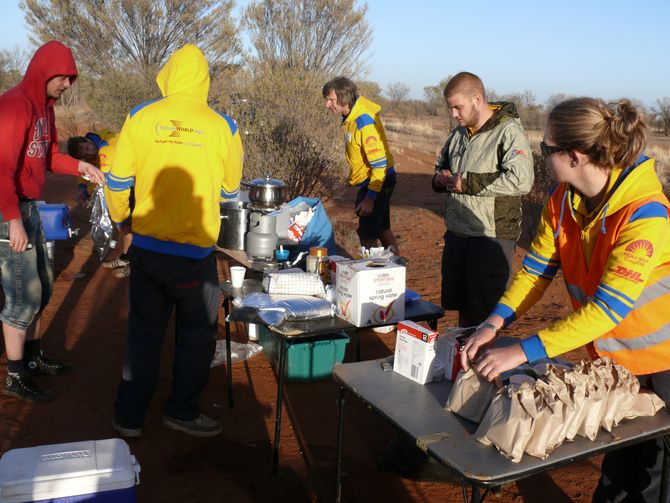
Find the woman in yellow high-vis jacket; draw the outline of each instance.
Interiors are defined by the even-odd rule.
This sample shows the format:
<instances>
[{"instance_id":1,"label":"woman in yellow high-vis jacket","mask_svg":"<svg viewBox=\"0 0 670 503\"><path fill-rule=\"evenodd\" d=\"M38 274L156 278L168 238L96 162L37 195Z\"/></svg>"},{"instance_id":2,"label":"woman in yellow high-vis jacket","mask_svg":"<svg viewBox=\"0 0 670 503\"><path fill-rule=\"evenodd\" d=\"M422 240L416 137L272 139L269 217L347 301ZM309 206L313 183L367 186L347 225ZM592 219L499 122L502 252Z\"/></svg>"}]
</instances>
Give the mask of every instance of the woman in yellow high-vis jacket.
<instances>
[{"instance_id":1,"label":"woman in yellow high-vis jacket","mask_svg":"<svg viewBox=\"0 0 670 503\"><path fill-rule=\"evenodd\" d=\"M541 149L550 175L557 184L545 206L536 236L520 270L492 313L467 342L461 359L465 368L472 362L483 375L490 379L525 362L556 356L585 345L593 358L608 356L637 375L641 385L656 392L668 405L670 400L670 221L668 217L670 206L654 169L654 161L642 155L646 138L646 127L641 113L625 99L611 105L595 99L580 98L564 101L551 112ZM658 501L664 452L662 440L652 440L605 455L602 476L593 501ZM487 348L498 330L514 321L539 300L561 267L574 312L519 343L505 348Z\"/></svg>"}]
</instances>

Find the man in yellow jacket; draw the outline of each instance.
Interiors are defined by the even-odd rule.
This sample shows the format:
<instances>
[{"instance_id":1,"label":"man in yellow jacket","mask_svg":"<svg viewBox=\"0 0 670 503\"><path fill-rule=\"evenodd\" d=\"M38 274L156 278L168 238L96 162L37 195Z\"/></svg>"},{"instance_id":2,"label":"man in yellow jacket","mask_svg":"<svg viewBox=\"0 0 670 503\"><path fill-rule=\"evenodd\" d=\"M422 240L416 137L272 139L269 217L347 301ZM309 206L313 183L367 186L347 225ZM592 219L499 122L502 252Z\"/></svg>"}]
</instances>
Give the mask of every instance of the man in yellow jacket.
<instances>
[{"instance_id":1,"label":"man in yellow jacket","mask_svg":"<svg viewBox=\"0 0 670 503\"><path fill-rule=\"evenodd\" d=\"M133 233L133 242L128 252L132 272L129 283L129 311L127 352L116 401L113 426L123 437L141 436L144 417L159 379L160 351L170 317L174 308L176 329L172 390L164 410L163 423L166 427L197 436L213 436L222 432L220 423L202 414L198 404L199 397L207 382L218 328L219 286L216 262L213 252L220 228L219 200L234 198L239 190L242 168L242 145L235 123L228 117L209 108L207 102L210 81L208 64L202 52L193 45L188 44L175 52L159 72L156 81L163 97L136 107L129 114L120 133L111 170L106 175L105 193L112 219L122 228ZM128 198L132 187L135 195L135 204L132 214Z\"/></svg>"},{"instance_id":2,"label":"man in yellow jacket","mask_svg":"<svg viewBox=\"0 0 670 503\"><path fill-rule=\"evenodd\" d=\"M376 247L378 239L384 247L393 246L395 254L400 255L398 243L390 227L390 201L396 182L396 175L393 158L387 143L385 132L379 114L382 107L358 94L357 85L346 77L336 77L325 84L322 89L326 108L334 114L342 116L342 128L344 132L345 158L350 168L349 185L359 187L355 202L355 211L359 218L358 233L361 245L367 248Z\"/></svg>"}]
</instances>

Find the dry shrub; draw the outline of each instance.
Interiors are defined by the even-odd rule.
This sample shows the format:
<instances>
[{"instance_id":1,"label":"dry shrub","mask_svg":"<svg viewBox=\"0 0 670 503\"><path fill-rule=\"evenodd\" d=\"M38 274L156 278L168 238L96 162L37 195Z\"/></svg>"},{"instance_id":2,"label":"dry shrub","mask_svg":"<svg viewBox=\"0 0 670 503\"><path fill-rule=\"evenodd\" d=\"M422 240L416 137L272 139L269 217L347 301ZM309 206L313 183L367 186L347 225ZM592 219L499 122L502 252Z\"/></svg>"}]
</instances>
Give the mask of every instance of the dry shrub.
<instances>
[{"instance_id":1,"label":"dry shrub","mask_svg":"<svg viewBox=\"0 0 670 503\"><path fill-rule=\"evenodd\" d=\"M355 230L357 224L348 219L345 220L332 220L334 239L337 244L339 254L346 256L354 257L358 255L360 245L359 238Z\"/></svg>"},{"instance_id":2,"label":"dry shrub","mask_svg":"<svg viewBox=\"0 0 670 503\"><path fill-rule=\"evenodd\" d=\"M342 148L342 134L339 129L340 121L325 110L320 90L324 80L319 74L294 68L279 69L259 66L247 80L247 87L231 102L230 113L233 118L244 117L246 123L241 126L245 151L244 176L249 179L267 175L284 180L289 198L299 195L325 198L340 195L344 189L346 178Z\"/></svg>"},{"instance_id":3,"label":"dry shrub","mask_svg":"<svg viewBox=\"0 0 670 503\"><path fill-rule=\"evenodd\" d=\"M655 168L664 190L665 195L670 198L670 139L666 138L653 138L648 142L647 155L648 155L656 160Z\"/></svg>"},{"instance_id":4,"label":"dry shrub","mask_svg":"<svg viewBox=\"0 0 670 503\"><path fill-rule=\"evenodd\" d=\"M519 239L519 245L525 248L529 246L536 233L537 227L540 221L542 209L548 198L549 192L554 183L549 177L544 161L539 152L539 145L531 143L534 173L534 182L531 191L522 197L522 208L523 218L522 222L521 235Z\"/></svg>"},{"instance_id":5,"label":"dry shrub","mask_svg":"<svg viewBox=\"0 0 670 503\"><path fill-rule=\"evenodd\" d=\"M122 71L110 68L105 75L99 78L80 79L78 83L81 87L86 100L93 112L92 122L95 128L103 125L115 130L120 129L128 113L135 107L140 104L159 98L161 94L155 81L156 72L146 74L126 69Z\"/></svg>"}]
</instances>

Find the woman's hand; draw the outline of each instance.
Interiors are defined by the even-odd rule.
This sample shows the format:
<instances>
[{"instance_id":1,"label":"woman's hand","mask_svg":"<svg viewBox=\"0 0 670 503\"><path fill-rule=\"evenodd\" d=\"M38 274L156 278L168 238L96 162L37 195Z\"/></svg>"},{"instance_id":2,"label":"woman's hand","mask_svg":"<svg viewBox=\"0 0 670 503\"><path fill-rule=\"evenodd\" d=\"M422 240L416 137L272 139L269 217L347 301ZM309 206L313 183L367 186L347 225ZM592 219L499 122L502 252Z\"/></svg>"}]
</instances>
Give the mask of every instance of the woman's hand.
<instances>
[{"instance_id":1,"label":"woman's hand","mask_svg":"<svg viewBox=\"0 0 670 503\"><path fill-rule=\"evenodd\" d=\"M464 347L461 352L460 356L461 360L461 364L464 370L468 370L470 366L470 362L475 362L480 349L488 344L495 339L496 332L493 328L487 327L483 327L476 330L471 336L467 338Z\"/></svg>"},{"instance_id":2,"label":"woman's hand","mask_svg":"<svg viewBox=\"0 0 670 503\"><path fill-rule=\"evenodd\" d=\"M527 361L527 358L520 344L517 343L512 345L498 348L491 348L483 351L476 363L476 367L480 374L489 381L492 381L502 373L509 370L513 369Z\"/></svg>"},{"instance_id":3,"label":"woman's hand","mask_svg":"<svg viewBox=\"0 0 670 503\"><path fill-rule=\"evenodd\" d=\"M471 362L476 362L478 353L488 345L495 339L497 331L504 326L504 319L500 316L496 314L491 314L484 322L479 325L475 331L466 341L460 355L461 363L463 369L468 370Z\"/></svg>"}]
</instances>

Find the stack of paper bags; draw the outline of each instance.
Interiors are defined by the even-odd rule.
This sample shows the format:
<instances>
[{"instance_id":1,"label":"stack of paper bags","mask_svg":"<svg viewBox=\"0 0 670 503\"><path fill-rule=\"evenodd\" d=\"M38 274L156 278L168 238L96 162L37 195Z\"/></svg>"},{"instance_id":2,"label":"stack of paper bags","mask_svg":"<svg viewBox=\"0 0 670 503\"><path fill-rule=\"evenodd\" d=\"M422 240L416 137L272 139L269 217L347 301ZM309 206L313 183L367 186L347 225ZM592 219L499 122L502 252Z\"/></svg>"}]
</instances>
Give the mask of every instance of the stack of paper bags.
<instances>
[{"instance_id":1,"label":"stack of paper bags","mask_svg":"<svg viewBox=\"0 0 670 503\"><path fill-rule=\"evenodd\" d=\"M594 440L600 428L610 431L624 419L653 415L665 405L656 394L639 389L639 381L625 368L612 362L608 357L591 362L582 362L571 369L551 364L535 367L536 377L513 375L508 385L500 388L477 375L473 368L459 374L445 408L480 425L474 436L482 443L495 446L500 452L514 462L519 462L524 452L533 456L544 459L565 440L571 441L578 435Z\"/></svg>"}]
</instances>

